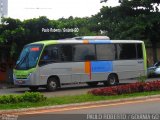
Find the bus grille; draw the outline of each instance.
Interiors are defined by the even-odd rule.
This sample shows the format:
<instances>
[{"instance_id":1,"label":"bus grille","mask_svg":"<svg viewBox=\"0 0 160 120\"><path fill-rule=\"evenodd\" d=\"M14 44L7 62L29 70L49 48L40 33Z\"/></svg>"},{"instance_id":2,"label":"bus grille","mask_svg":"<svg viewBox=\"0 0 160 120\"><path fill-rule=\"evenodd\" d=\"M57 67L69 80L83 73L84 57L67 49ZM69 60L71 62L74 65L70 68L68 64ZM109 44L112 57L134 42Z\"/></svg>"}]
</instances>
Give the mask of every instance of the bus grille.
<instances>
[{"instance_id":1,"label":"bus grille","mask_svg":"<svg viewBox=\"0 0 160 120\"><path fill-rule=\"evenodd\" d=\"M27 75L16 75L16 78L21 79L26 79L27 77Z\"/></svg>"}]
</instances>

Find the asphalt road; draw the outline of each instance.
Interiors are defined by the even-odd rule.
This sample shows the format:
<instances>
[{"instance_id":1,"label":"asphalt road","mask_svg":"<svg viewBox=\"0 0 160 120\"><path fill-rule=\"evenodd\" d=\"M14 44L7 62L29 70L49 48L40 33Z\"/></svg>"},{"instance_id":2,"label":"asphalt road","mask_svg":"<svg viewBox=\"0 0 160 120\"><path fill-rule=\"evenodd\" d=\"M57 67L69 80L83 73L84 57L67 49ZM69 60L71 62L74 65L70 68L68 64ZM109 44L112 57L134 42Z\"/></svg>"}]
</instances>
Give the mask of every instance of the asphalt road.
<instances>
[{"instance_id":1,"label":"asphalt road","mask_svg":"<svg viewBox=\"0 0 160 120\"><path fill-rule=\"evenodd\" d=\"M73 85L75 86L71 85L66 87L63 87L54 92L50 92L46 91L47 90L43 88L38 90L38 92L42 93L43 94L48 97L61 96L76 95L84 94L88 92L90 90L96 88L98 88L105 87L101 84L99 84L99 85L95 87L90 87L86 85L88 84L80 84L78 85ZM29 88L10 88L6 89L0 89L0 95L9 94L21 94L27 91L30 91ZM131 79L133 80L122 81L120 85L122 84L126 84L134 82L137 82L137 80ZM159 80L158 79L160 78L150 78L152 79L147 79L147 81Z\"/></svg>"},{"instance_id":2,"label":"asphalt road","mask_svg":"<svg viewBox=\"0 0 160 120\"><path fill-rule=\"evenodd\" d=\"M145 120L150 120L151 118L155 120L159 120L160 119L160 115L158 115L160 112L160 98L152 98L154 99L150 99L142 100L132 101L120 103L102 104L100 104L96 106L92 105L84 106L76 108L76 106L71 108L69 107L65 109L54 109L42 111L38 111L40 112L35 114L33 112L31 113L28 112L27 114L32 114L30 115L24 115L18 116L19 120L91 120L107 119L108 117L120 115L123 117L127 116L128 113L130 115L128 116L130 119L139 120L143 120L145 117L146 119ZM112 120L119 120L119 118L115 119Z\"/></svg>"},{"instance_id":3,"label":"asphalt road","mask_svg":"<svg viewBox=\"0 0 160 120\"><path fill-rule=\"evenodd\" d=\"M104 119L99 117L105 116L109 114L114 115L125 115L129 113L131 118L132 116L134 120L144 120L142 119L136 119L134 115L140 114L144 114L148 116L153 117L154 120L158 120L160 119L160 115L158 115L160 112L160 97L156 99L143 100L128 102L124 102L112 104L91 105L75 107L72 106L71 108L69 107L64 109L58 108L60 109L51 109L33 112L34 111L28 112L25 113L27 114L21 114L17 116L11 115L5 115L2 117L13 118L17 118L18 116L18 120L100 120ZM72 87L62 88L54 92L48 92L44 89L41 89L38 91L48 97L55 96L74 95L81 94L85 93L90 90L96 88L104 87L103 85L99 85L96 87L89 87L85 84L81 84L74 87ZM0 94L20 94L30 90L27 88L12 88L8 89L0 89ZM132 82L136 82L137 81L130 80L125 82L125 84L128 83ZM152 79L154 78L146 80L149 81L158 80L158 78ZM120 120L118 119L110 119L113 120ZM144 119L147 120L151 120L149 119ZM152 115L149 114L152 113ZM127 120L125 119L124 119L122 120Z\"/></svg>"},{"instance_id":4,"label":"asphalt road","mask_svg":"<svg viewBox=\"0 0 160 120\"><path fill-rule=\"evenodd\" d=\"M92 89L97 88L104 87L103 85L99 85L95 87L90 87L86 84L82 84L78 85L72 85L58 89L59 90L52 92L48 92L45 88L41 88L36 92L39 92L43 94L48 97L58 96L73 95L85 94L86 92ZM0 95L9 94L21 94L27 91L30 91L29 88L25 87L27 88L12 88L4 89L0 89Z\"/></svg>"}]
</instances>

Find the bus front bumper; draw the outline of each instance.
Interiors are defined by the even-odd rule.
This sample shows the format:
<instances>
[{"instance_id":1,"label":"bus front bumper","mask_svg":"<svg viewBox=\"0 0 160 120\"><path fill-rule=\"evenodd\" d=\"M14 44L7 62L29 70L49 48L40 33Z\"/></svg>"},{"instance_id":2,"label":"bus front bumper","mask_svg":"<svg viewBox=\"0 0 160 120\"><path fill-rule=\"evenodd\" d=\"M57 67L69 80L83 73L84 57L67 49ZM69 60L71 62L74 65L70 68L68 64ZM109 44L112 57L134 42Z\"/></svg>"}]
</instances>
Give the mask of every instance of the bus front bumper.
<instances>
[{"instance_id":1,"label":"bus front bumper","mask_svg":"<svg viewBox=\"0 0 160 120\"><path fill-rule=\"evenodd\" d=\"M35 85L35 82L33 78L33 74L31 74L26 78L16 78L15 74L14 76L13 74L14 84L15 85L22 86L26 86Z\"/></svg>"}]
</instances>

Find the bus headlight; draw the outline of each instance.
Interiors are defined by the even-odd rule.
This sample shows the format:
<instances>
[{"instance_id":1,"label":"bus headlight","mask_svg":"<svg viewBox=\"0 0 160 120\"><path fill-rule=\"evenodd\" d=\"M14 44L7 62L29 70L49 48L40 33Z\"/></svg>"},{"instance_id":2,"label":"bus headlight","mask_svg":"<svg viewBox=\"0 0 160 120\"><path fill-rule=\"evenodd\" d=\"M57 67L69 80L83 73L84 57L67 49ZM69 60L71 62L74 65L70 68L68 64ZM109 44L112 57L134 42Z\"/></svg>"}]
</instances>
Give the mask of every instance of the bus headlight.
<instances>
[{"instance_id":1,"label":"bus headlight","mask_svg":"<svg viewBox=\"0 0 160 120\"><path fill-rule=\"evenodd\" d=\"M33 73L29 73L28 78L30 78L32 74Z\"/></svg>"}]
</instances>

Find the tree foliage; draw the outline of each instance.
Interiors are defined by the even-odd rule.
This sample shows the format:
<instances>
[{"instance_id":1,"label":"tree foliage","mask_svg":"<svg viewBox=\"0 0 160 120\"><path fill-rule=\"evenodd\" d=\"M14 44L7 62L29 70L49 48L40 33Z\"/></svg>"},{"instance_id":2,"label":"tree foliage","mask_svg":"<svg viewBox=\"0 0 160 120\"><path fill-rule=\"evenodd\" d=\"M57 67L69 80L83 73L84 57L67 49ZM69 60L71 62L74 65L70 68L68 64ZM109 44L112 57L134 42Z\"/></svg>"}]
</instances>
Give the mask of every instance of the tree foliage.
<instances>
[{"instance_id":1,"label":"tree foliage","mask_svg":"<svg viewBox=\"0 0 160 120\"><path fill-rule=\"evenodd\" d=\"M10 56L17 56L25 44L37 41L44 40L58 39L69 38L76 36L99 35L100 35L100 31L107 35L112 39L140 39L146 42L151 44L154 49L153 51L154 55L154 61L156 61L156 49L159 42L160 36L160 12L159 8L160 0L119 0L121 6L111 7L106 6L102 8L99 13L90 17L80 18L68 17L70 18L61 18L57 20L50 20L44 16L37 18L30 19L22 21L16 19L8 18L4 18L3 20L10 24L6 25L0 25L0 43L1 45L5 44L10 45ZM74 29L76 28L78 32L64 32L63 29ZM50 29L54 29L56 30L51 32ZM102 1L106 2L109 0L104 0ZM45 29L46 31L41 30Z\"/></svg>"},{"instance_id":2,"label":"tree foliage","mask_svg":"<svg viewBox=\"0 0 160 120\"><path fill-rule=\"evenodd\" d=\"M0 25L0 44L3 45L10 45L9 50L11 52L7 53L16 60L18 56L24 45L30 43L42 40L53 40L75 37L75 36L92 35L96 35L96 30L92 30L92 24L90 24L91 20L90 19L92 18L76 18L70 17L66 19L64 18L62 18L58 20L49 20L47 17L43 16L42 17L30 19L22 21L18 20L19 19L6 18L2 19L7 23L7 25L3 24ZM64 29L76 29L76 31L74 32L64 32ZM55 29L55 31L49 31L51 30L49 29ZM56 31L57 29L62 30L60 31ZM47 31L43 31L43 29L45 30Z\"/></svg>"},{"instance_id":3,"label":"tree foliage","mask_svg":"<svg viewBox=\"0 0 160 120\"><path fill-rule=\"evenodd\" d=\"M121 2L120 6L114 7L103 7L100 12L100 13L97 14L97 16L102 16L100 22L101 20L101 28L108 31L108 35L113 39L141 39L149 42L151 45L153 49L154 58L154 62L157 61L156 52L157 45L160 41L160 35L159 37L160 31L160 11L159 7L160 1L158 0L119 0L120 4ZM109 0L105 0L107 1Z\"/></svg>"}]
</instances>

